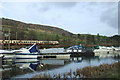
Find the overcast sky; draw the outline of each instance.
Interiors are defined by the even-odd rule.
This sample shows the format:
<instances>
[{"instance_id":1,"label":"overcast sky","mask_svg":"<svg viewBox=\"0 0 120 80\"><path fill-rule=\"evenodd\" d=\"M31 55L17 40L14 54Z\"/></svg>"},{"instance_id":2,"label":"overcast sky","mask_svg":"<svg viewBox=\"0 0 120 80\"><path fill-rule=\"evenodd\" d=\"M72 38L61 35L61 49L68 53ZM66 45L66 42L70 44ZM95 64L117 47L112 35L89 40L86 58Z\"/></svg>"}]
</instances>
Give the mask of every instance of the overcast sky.
<instances>
[{"instance_id":1,"label":"overcast sky","mask_svg":"<svg viewBox=\"0 0 120 80\"><path fill-rule=\"evenodd\" d=\"M101 36L102 35L110 36L118 34L118 3L112 2L2 2L4 3L0 4L1 12L2 17L7 18L18 20L23 22L37 24L48 25L58 27L66 30L76 34L95 34L95 36L98 32Z\"/></svg>"}]
</instances>

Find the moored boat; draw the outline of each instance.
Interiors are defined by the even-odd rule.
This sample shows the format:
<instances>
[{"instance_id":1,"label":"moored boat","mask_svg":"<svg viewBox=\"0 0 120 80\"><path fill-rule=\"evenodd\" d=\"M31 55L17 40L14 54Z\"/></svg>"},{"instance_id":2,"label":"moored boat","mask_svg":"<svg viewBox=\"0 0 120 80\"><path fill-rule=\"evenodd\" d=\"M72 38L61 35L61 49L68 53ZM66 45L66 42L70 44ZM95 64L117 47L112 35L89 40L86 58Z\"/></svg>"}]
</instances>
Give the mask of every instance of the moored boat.
<instances>
[{"instance_id":1,"label":"moored boat","mask_svg":"<svg viewBox=\"0 0 120 80\"><path fill-rule=\"evenodd\" d=\"M94 53L92 49L85 48L84 46L80 45L77 45L70 47L67 49L66 48L66 53L71 54L71 57L84 56L94 56Z\"/></svg>"},{"instance_id":2,"label":"moored boat","mask_svg":"<svg viewBox=\"0 0 120 80\"><path fill-rule=\"evenodd\" d=\"M6 50L0 50L0 55L3 55L3 59L13 59L15 55L14 51Z\"/></svg>"},{"instance_id":3,"label":"moored boat","mask_svg":"<svg viewBox=\"0 0 120 80\"><path fill-rule=\"evenodd\" d=\"M37 57L40 53L40 52L37 47L36 44L33 44L31 47L27 48L22 48L18 50L10 50L12 51L8 50L0 50L0 54L4 55L3 56L3 59L36 59Z\"/></svg>"},{"instance_id":4,"label":"moored boat","mask_svg":"<svg viewBox=\"0 0 120 80\"><path fill-rule=\"evenodd\" d=\"M96 50L95 48L94 50L95 56L104 57L108 56L106 57L111 56L120 55L119 52L120 54L120 48L119 47L115 47L111 46L112 47L101 46L97 46Z\"/></svg>"},{"instance_id":5,"label":"moored boat","mask_svg":"<svg viewBox=\"0 0 120 80\"><path fill-rule=\"evenodd\" d=\"M119 47L115 47L111 46L112 47L101 46L97 46L96 50L95 48L94 51L96 53L109 53L107 54L112 53L113 53L117 51L120 51L120 48Z\"/></svg>"},{"instance_id":6,"label":"moored boat","mask_svg":"<svg viewBox=\"0 0 120 80\"><path fill-rule=\"evenodd\" d=\"M40 53L39 49L37 48L36 44L33 44L32 46L27 49L25 48L19 49L21 50L16 51L15 58L18 59L37 59L37 58Z\"/></svg>"}]
</instances>

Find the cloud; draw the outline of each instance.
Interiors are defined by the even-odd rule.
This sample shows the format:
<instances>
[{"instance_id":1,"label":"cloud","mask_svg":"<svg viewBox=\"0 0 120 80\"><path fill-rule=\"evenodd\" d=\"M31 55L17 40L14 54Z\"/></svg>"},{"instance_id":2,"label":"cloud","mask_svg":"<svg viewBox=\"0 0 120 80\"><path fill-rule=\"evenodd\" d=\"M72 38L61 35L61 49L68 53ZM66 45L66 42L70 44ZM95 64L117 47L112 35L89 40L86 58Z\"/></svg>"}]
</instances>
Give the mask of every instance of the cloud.
<instances>
[{"instance_id":1,"label":"cloud","mask_svg":"<svg viewBox=\"0 0 120 80\"><path fill-rule=\"evenodd\" d=\"M43 7L39 8L39 10L45 12L49 10L49 7Z\"/></svg>"},{"instance_id":2,"label":"cloud","mask_svg":"<svg viewBox=\"0 0 120 80\"><path fill-rule=\"evenodd\" d=\"M100 19L101 21L102 22L110 26L110 27L115 28L117 29L118 27L118 8L117 10L118 6L113 4L113 5L110 6L109 4L109 6L101 15ZM115 2L115 4L116 4L116 3Z\"/></svg>"},{"instance_id":3,"label":"cloud","mask_svg":"<svg viewBox=\"0 0 120 80\"><path fill-rule=\"evenodd\" d=\"M118 2L118 23L120 23L120 2ZM120 36L120 24L118 24L118 33Z\"/></svg>"},{"instance_id":4,"label":"cloud","mask_svg":"<svg viewBox=\"0 0 120 80\"><path fill-rule=\"evenodd\" d=\"M10 2L12 3L7 3L2 5L6 8L3 11L3 16L6 17L17 20L29 23L35 23L45 25L57 26L66 30L70 31L74 33L89 33L96 34L98 33L107 35L111 35L114 33L116 33L116 22L117 15L116 17L117 9L116 5L115 3L103 2L83 2L36 2L14 3ZM110 31L111 30L113 31Z\"/></svg>"},{"instance_id":5,"label":"cloud","mask_svg":"<svg viewBox=\"0 0 120 80\"><path fill-rule=\"evenodd\" d=\"M78 2L54 2L50 3L50 4L56 7L66 8L70 8L75 6L77 3Z\"/></svg>"},{"instance_id":6,"label":"cloud","mask_svg":"<svg viewBox=\"0 0 120 80\"><path fill-rule=\"evenodd\" d=\"M41 12L47 12L50 8L45 2L37 3L38 2L34 2L32 3L31 1L30 3L25 3L29 5L30 6L27 6L29 10L29 8L30 8L36 11Z\"/></svg>"},{"instance_id":7,"label":"cloud","mask_svg":"<svg viewBox=\"0 0 120 80\"><path fill-rule=\"evenodd\" d=\"M46 12L52 9L60 9L58 8L66 9L71 8L75 6L76 6L77 2L42 2L40 3L35 2L31 3L26 3L30 5L28 6L31 7L31 8L36 10L40 12Z\"/></svg>"}]
</instances>

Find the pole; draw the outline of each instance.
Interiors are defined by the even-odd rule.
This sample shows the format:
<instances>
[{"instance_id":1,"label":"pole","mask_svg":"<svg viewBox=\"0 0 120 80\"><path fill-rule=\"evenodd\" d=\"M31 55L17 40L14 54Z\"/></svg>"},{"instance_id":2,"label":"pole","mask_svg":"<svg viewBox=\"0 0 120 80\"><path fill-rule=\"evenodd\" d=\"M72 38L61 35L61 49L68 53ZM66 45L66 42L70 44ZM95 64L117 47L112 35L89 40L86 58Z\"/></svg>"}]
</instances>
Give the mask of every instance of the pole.
<instances>
[{"instance_id":1,"label":"pole","mask_svg":"<svg viewBox=\"0 0 120 80\"><path fill-rule=\"evenodd\" d=\"M18 48L18 45L17 47L18 44L16 44L15 47ZM16 41L17 39L17 31L16 33Z\"/></svg>"},{"instance_id":2,"label":"pole","mask_svg":"<svg viewBox=\"0 0 120 80\"><path fill-rule=\"evenodd\" d=\"M4 40L4 29L2 29L2 48L4 48L4 42L3 44Z\"/></svg>"},{"instance_id":3,"label":"pole","mask_svg":"<svg viewBox=\"0 0 120 80\"><path fill-rule=\"evenodd\" d=\"M2 40L4 40L4 28L2 31Z\"/></svg>"},{"instance_id":4,"label":"pole","mask_svg":"<svg viewBox=\"0 0 120 80\"><path fill-rule=\"evenodd\" d=\"M17 39L17 31L16 33L16 41Z\"/></svg>"},{"instance_id":5,"label":"pole","mask_svg":"<svg viewBox=\"0 0 120 80\"><path fill-rule=\"evenodd\" d=\"M8 41L9 39L8 48L10 51L10 28L9 30L9 34Z\"/></svg>"}]
</instances>

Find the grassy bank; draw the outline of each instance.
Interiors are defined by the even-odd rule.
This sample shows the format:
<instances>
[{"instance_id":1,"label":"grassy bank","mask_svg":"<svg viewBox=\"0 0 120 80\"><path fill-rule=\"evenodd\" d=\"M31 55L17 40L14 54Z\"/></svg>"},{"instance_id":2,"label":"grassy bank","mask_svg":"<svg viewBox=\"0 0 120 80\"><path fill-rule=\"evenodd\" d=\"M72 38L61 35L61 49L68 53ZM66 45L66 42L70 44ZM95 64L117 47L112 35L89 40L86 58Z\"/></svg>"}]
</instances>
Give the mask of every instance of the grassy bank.
<instances>
[{"instance_id":1,"label":"grassy bank","mask_svg":"<svg viewBox=\"0 0 120 80\"><path fill-rule=\"evenodd\" d=\"M89 67L84 67L86 68L76 70L76 76L80 76L84 75L84 77L91 78L117 78L118 79L119 78L120 79L119 75L120 76L119 72L120 72L119 68L120 70L120 62L117 62L113 64L103 64L99 66Z\"/></svg>"},{"instance_id":2,"label":"grassy bank","mask_svg":"<svg viewBox=\"0 0 120 80\"><path fill-rule=\"evenodd\" d=\"M38 75L32 78L32 80L38 79L39 78L107 78L120 79L120 62L117 62L113 64L103 64L99 66L87 67L80 69L78 69L74 72L73 73L71 69L70 71L63 74L55 74L54 77L52 76L49 75L51 74L46 74Z\"/></svg>"}]
</instances>

